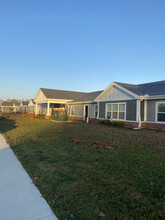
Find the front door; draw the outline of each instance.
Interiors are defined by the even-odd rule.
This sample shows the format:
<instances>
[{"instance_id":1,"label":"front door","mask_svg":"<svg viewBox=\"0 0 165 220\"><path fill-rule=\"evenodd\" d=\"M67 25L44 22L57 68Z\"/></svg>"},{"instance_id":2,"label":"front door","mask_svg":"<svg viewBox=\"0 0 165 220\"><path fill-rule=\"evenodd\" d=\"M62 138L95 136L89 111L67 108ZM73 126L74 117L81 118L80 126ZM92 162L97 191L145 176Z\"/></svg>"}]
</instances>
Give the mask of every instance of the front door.
<instances>
[{"instance_id":1,"label":"front door","mask_svg":"<svg viewBox=\"0 0 165 220\"><path fill-rule=\"evenodd\" d=\"M88 114L88 105L86 105L85 108L85 120L87 120Z\"/></svg>"}]
</instances>

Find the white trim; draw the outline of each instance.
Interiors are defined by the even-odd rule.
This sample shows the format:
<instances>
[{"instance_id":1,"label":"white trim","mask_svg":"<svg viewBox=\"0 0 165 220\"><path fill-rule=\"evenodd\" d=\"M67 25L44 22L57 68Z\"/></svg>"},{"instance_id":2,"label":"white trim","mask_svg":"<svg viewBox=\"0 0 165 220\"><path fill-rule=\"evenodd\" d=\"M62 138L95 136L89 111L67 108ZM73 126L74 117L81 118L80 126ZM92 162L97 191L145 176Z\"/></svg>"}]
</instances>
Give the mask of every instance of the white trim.
<instances>
[{"instance_id":1,"label":"white trim","mask_svg":"<svg viewBox=\"0 0 165 220\"><path fill-rule=\"evenodd\" d=\"M98 102L98 112L97 119L99 119L100 107L100 102Z\"/></svg>"},{"instance_id":2,"label":"white trim","mask_svg":"<svg viewBox=\"0 0 165 220\"><path fill-rule=\"evenodd\" d=\"M71 106L70 109L70 116L76 116L76 105L69 105ZM74 107L74 111L73 109L74 114L72 114L72 107Z\"/></svg>"},{"instance_id":3,"label":"white trim","mask_svg":"<svg viewBox=\"0 0 165 220\"><path fill-rule=\"evenodd\" d=\"M117 118L118 119L113 119L113 116L112 119L113 120L127 121L126 120L126 102L117 102L113 103L109 102L111 103L106 103L105 110L105 119L107 119L107 105L111 104L109 105L117 104L118 105ZM120 104L124 104L125 106L125 111L123 111L124 115L124 119L119 119L119 115L120 111L119 110L119 106ZM112 115L113 115L113 105L111 111L112 109L111 113L112 111Z\"/></svg>"},{"instance_id":4,"label":"white trim","mask_svg":"<svg viewBox=\"0 0 165 220\"><path fill-rule=\"evenodd\" d=\"M77 101L79 102L74 101L76 102L72 101L73 102L69 101L67 103L68 105L77 104L85 104L83 103L88 104L96 104L94 103L92 102L94 101Z\"/></svg>"},{"instance_id":5,"label":"white trim","mask_svg":"<svg viewBox=\"0 0 165 220\"><path fill-rule=\"evenodd\" d=\"M138 123L139 119L139 110L140 102L141 101L137 100L136 105L136 120Z\"/></svg>"},{"instance_id":6,"label":"white trim","mask_svg":"<svg viewBox=\"0 0 165 220\"><path fill-rule=\"evenodd\" d=\"M156 123L165 124L165 121L158 121L158 113L160 112L157 111L158 107L158 104L165 104L165 101L161 101L163 102L160 101L158 102L156 102L155 108L156 106L155 113L155 121ZM165 114L165 112L161 112L164 114Z\"/></svg>"},{"instance_id":7,"label":"white trim","mask_svg":"<svg viewBox=\"0 0 165 220\"><path fill-rule=\"evenodd\" d=\"M47 116L50 116L50 103L48 101L47 106Z\"/></svg>"},{"instance_id":8,"label":"white trim","mask_svg":"<svg viewBox=\"0 0 165 220\"><path fill-rule=\"evenodd\" d=\"M148 121L147 120L147 102L148 101L144 100L144 122Z\"/></svg>"},{"instance_id":9,"label":"white trim","mask_svg":"<svg viewBox=\"0 0 165 220\"><path fill-rule=\"evenodd\" d=\"M147 100L160 99L165 99L165 95L160 95L158 96L139 96L139 98L144 98L142 99Z\"/></svg>"},{"instance_id":10,"label":"white trim","mask_svg":"<svg viewBox=\"0 0 165 220\"><path fill-rule=\"evenodd\" d=\"M135 98L136 98L140 97L136 94L128 90L114 82L112 82L101 94L93 101L102 101L99 99L113 87L115 86L116 87L120 89L125 92L131 96Z\"/></svg>"}]
</instances>

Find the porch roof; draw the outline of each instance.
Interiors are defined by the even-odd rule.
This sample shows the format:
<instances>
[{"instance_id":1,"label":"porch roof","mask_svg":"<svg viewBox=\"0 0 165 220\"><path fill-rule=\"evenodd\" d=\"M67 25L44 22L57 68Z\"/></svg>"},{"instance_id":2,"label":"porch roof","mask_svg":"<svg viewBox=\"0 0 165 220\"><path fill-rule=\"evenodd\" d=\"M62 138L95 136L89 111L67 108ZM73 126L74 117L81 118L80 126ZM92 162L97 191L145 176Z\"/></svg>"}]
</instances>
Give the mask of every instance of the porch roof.
<instances>
[{"instance_id":1,"label":"porch roof","mask_svg":"<svg viewBox=\"0 0 165 220\"><path fill-rule=\"evenodd\" d=\"M63 90L49 89L41 88L41 90L47 99L66 100L74 100L79 98L85 95L86 94L88 93L82 92L69 91Z\"/></svg>"}]
</instances>

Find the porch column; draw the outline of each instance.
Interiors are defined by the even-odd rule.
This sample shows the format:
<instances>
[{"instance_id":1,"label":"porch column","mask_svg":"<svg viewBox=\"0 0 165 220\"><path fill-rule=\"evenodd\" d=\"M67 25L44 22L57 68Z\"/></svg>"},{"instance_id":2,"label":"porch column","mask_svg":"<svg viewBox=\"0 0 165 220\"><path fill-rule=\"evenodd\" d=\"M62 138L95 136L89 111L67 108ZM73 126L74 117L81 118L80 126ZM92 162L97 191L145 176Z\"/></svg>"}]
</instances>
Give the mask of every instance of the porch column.
<instances>
[{"instance_id":1,"label":"porch column","mask_svg":"<svg viewBox=\"0 0 165 220\"><path fill-rule=\"evenodd\" d=\"M35 114L38 114L37 103L36 101L36 105Z\"/></svg>"},{"instance_id":2,"label":"porch column","mask_svg":"<svg viewBox=\"0 0 165 220\"><path fill-rule=\"evenodd\" d=\"M47 106L47 116L50 116L50 103L48 101Z\"/></svg>"},{"instance_id":3,"label":"porch column","mask_svg":"<svg viewBox=\"0 0 165 220\"><path fill-rule=\"evenodd\" d=\"M141 101L137 100L136 113L136 121L139 122L139 118L140 112L139 113L140 109L140 102Z\"/></svg>"},{"instance_id":4,"label":"porch column","mask_svg":"<svg viewBox=\"0 0 165 220\"><path fill-rule=\"evenodd\" d=\"M2 114L3 112L3 105L2 107Z\"/></svg>"},{"instance_id":5,"label":"porch column","mask_svg":"<svg viewBox=\"0 0 165 220\"><path fill-rule=\"evenodd\" d=\"M144 120L146 123L147 119L147 100L144 100Z\"/></svg>"}]
</instances>

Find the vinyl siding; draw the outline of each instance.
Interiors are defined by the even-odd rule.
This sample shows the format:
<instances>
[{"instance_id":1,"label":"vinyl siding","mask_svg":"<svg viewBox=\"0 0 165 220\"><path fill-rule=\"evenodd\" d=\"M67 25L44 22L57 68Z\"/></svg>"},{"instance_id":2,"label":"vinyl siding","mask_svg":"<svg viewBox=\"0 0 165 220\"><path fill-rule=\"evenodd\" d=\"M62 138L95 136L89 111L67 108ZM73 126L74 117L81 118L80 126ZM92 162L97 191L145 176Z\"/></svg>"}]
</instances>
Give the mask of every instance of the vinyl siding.
<instances>
[{"instance_id":1,"label":"vinyl siding","mask_svg":"<svg viewBox=\"0 0 165 220\"><path fill-rule=\"evenodd\" d=\"M141 104L141 121L144 121L144 101L142 101Z\"/></svg>"},{"instance_id":2,"label":"vinyl siding","mask_svg":"<svg viewBox=\"0 0 165 220\"><path fill-rule=\"evenodd\" d=\"M82 103L84 104L72 104L75 105L75 116L83 117L84 115L84 106L87 105L88 105L88 116L92 118L94 117L94 108L95 104L86 104ZM69 106L71 106L70 103ZM70 112L69 115L71 115Z\"/></svg>"},{"instance_id":3,"label":"vinyl siding","mask_svg":"<svg viewBox=\"0 0 165 220\"><path fill-rule=\"evenodd\" d=\"M148 100L147 103L147 121L151 122L155 122L156 120L155 121L155 117L156 111L155 113L156 108L155 110L156 106L156 101L154 100Z\"/></svg>"},{"instance_id":4,"label":"vinyl siding","mask_svg":"<svg viewBox=\"0 0 165 220\"><path fill-rule=\"evenodd\" d=\"M134 98L134 97L122 90L115 86L113 87L102 96L100 100L102 102L110 101L111 100L116 100L114 101L118 100L120 101L123 100L133 100Z\"/></svg>"}]
</instances>

